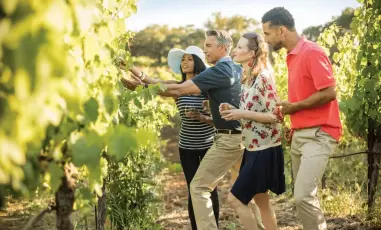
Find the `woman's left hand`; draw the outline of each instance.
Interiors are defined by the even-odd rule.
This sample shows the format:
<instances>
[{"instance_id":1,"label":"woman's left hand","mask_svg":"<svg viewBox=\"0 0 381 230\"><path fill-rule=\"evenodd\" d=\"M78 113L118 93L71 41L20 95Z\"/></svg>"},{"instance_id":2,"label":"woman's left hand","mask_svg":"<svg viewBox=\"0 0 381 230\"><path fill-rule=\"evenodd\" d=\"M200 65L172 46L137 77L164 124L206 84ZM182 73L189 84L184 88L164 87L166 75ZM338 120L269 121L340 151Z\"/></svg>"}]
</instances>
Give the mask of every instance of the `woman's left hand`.
<instances>
[{"instance_id":1,"label":"woman's left hand","mask_svg":"<svg viewBox=\"0 0 381 230\"><path fill-rule=\"evenodd\" d=\"M243 118L244 116L244 110L238 109L231 109L233 110L229 110L221 111L220 113L222 118L226 120L239 120Z\"/></svg>"}]
</instances>

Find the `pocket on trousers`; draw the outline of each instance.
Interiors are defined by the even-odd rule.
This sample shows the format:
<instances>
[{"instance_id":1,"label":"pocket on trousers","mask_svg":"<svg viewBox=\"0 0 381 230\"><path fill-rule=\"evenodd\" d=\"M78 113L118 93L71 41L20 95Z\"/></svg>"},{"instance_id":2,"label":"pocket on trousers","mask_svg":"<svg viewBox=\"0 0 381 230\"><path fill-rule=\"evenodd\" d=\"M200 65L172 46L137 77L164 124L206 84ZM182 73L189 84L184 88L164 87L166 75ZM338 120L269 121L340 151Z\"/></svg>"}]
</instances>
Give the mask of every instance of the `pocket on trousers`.
<instances>
[{"instance_id":1,"label":"pocket on trousers","mask_svg":"<svg viewBox=\"0 0 381 230\"><path fill-rule=\"evenodd\" d=\"M315 136L318 140L325 141L334 140L330 135L322 130L322 127L318 127L315 132Z\"/></svg>"},{"instance_id":2,"label":"pocket on trousers","mask_svg":"<svg viewBox=\"0 0 381 230\"><path fill-rule=\"evenodd\" d=\"M335 139L329 134L321 130L321 127L320 127L316 130L315 134L316 140L322 147L326 148L327 154L329 156L331 156L333 153L337 145L337 143Z\"/></svg>"},{"instance_id":3,"label":"pocket on trousers","mask_svg":"<svg viewBox=\"0 0 381 230\"><path fill-rule=\"evenodd\" d=\"M224 150L236 151L241 150L242 150L242 141L241 136L235 137L237 136L229 135L223 135L225 136L221 136L216 142L217 148Z\"/></svg>"}]
</instances>

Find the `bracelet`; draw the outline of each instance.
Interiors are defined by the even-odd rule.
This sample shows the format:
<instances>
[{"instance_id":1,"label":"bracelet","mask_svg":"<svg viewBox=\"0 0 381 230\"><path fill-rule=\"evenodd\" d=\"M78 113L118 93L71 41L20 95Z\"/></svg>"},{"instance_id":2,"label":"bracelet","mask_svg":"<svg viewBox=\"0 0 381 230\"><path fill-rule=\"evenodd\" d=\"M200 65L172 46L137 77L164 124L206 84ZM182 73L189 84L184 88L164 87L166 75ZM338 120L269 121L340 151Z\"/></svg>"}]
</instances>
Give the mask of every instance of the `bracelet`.
<instances>
[{"instance_id":1,"label":"bracelet","mask_svg":"<svg viewBox=\"0 0 381 230\"><path fill-rule=\"evenodd\" d=\"M141 71L140 70L140 75L138 77L141 79L142 78L144 73Z\"/></svg>"}]
</instances>

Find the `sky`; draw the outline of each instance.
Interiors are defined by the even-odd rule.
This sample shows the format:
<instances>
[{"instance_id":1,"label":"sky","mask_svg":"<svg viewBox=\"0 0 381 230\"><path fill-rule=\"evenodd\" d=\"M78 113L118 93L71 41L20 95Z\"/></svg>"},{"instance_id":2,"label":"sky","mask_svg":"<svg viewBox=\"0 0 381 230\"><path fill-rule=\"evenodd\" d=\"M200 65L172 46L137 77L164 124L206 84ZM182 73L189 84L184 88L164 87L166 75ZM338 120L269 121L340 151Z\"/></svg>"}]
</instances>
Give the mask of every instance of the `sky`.
<instances>
[{"instance_id":1,"label":"sky","mask_svg":"<svg viewBox=\"0 0 381 230\"><path fill-rule=\"evenodd\" d=\"M189 25L193 25L197 28L204 28L204 24L212 15L212 13L219 12L226 17L236 15L240 15L252 18L260 21L263 14L272 8L278 6L282 6L289 10L294 17L297 31L300 32L307 27L317 25L323 24L331 20L333 16L341 15L341 11L347 7L357 8L360 4L355 0L138 0L137 13L131 16L126 22L128 29L134 31L138 31L150 25L155 24L167 25L173 27Z\"/></svg>"}]
</instances>

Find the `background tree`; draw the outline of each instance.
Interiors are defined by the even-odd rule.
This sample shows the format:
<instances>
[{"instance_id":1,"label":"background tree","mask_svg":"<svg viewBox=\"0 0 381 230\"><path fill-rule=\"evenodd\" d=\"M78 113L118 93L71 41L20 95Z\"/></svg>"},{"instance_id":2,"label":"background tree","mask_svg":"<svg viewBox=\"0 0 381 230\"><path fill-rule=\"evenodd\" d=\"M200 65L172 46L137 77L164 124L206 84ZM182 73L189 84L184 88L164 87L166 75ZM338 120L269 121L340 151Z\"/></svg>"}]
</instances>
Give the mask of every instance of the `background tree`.
<instances>
[{"instance_id":1,"label":"background tree","mask_svg":"<svg viewBox=\"0 0 381 230\"><path fill-rule=\"evenodd\" d=\"M234 45L235 44L236 44L241 36L244 32L254 31L259 33L263 33L260 27L260 23L257 20L240 15L236 15L229 17L225 17L219 12L215 12L217 13L213 13L210 19L208 19L204 26L208 29L214 29L225 30L229 32L232 37Z\"/></svg>"},{"instance_id":2,"label":"background tree","mask_svg":"<svg viewBox=\"0 0 381 230\"><path fill-rule=\"evenodd\" d=\"M324 30L328 29L331 25L335 24L336 26L340 28L337 35L335 36L342 36L347 32L349 32L351 28L350 27L352 20L354 16L355 9L348 7L343 10L341 15L336 17L333 17L332 20L322 25L315 26L311 26L303 30L302 34L306 36L309 40L313 41L317 41L319 37L323 32ZM332 55L333 53L338 51L337 46L334 45L330 46L329 51L331 62L332 60Z\"/></svg>"},{"instance_id":3,"label":"background tree","mask_svg":"<svg viewBox=\"0 0 381 230\"><path fill-rule=\"evenodd\" d=\"M135 37L131 42L130 49L133 56L146 56L155 60L154 64L158 66L166 64L166 60L168 53L170 49L175 47L180 48L185 48L190 45L195 45L201 47L203 46L203 42L205 38L204 31L200 29L196 29L192 26L183 26L175 28L170 28L166 25L152 25L136 33Z\"/></svg>"}]
</instances>

